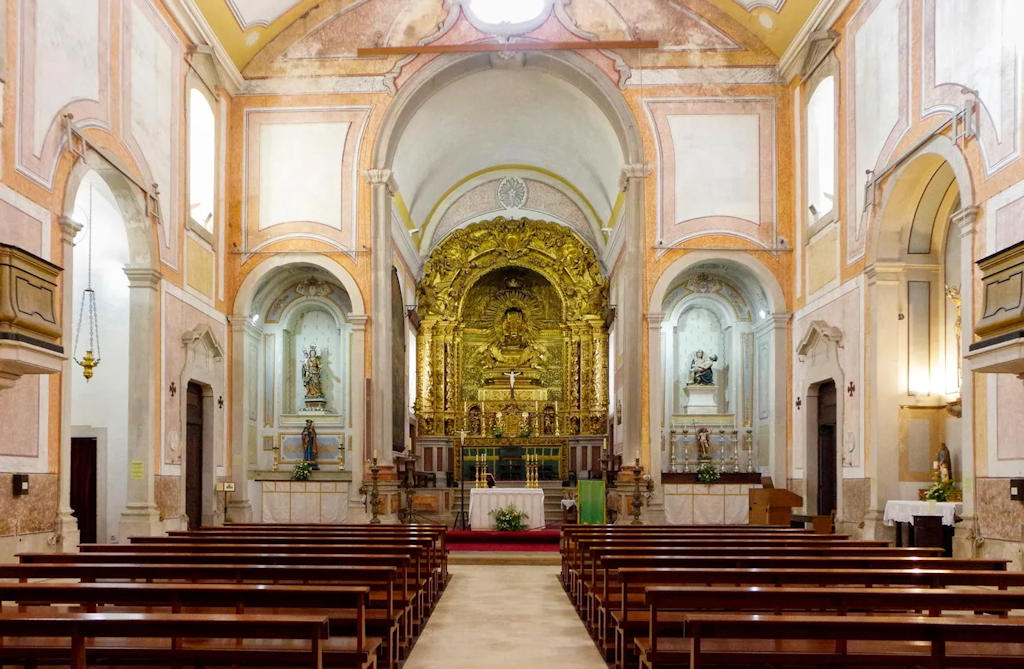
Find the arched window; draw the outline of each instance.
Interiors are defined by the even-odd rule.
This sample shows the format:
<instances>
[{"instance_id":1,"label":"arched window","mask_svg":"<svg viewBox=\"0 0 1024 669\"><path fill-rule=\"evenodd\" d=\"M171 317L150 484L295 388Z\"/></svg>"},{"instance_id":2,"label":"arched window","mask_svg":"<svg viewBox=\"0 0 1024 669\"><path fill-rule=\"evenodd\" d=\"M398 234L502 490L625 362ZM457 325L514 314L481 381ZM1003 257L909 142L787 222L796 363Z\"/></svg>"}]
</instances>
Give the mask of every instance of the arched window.
<instances>
[{"instance_id":1,"label":"arched window","mask_svg":"<svg viewBox=\"0 0 1024 669\"><path fill-rule=\"evenodd\" d=\"M211 105L206 96L196 88L190 90L189 107L189 185L188 192L191 221L212 233L214 221L216 148L215 138L215 116Z\"/></svg>"},{"instance_id":2,"label":"arched window","mask_svg":"<svg viewBox=\"0 0 1024 669\"><path fill-rule=\"evenodd\" d=\"M806 151L807 179L807 199L809 214L808 221L811 226L822 220L828 220L835 208L836 186L836 123L835 78L832 74L819 81L808 101L806 109L807 136Z\"/></svg>"}]
</instances>

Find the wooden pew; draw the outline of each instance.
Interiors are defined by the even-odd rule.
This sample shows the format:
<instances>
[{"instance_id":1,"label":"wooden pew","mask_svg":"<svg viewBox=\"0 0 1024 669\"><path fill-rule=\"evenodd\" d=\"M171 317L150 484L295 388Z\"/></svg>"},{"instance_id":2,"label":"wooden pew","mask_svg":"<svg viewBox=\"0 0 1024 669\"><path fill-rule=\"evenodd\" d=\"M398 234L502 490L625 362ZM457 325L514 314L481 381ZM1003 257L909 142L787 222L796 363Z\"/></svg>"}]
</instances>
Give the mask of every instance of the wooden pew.
<instances>
[{"instance_id":1,"label":"wooden pew","mask_svg":"<svg viewBox=\"0 0 1024 669\"><path fill-rule=\"evenodd\" d=\"M55 613L44 616L0 613L0 636L6 640L0 648L0 657L4 663L66 665L74 669L85 669L100 663L169 664L168 656L173 653L174 660L199 664L222 664L249 666L322 668L322 643L328 636L328 619L323 616L247 615L231 614L97 613ZM258 641L307 641L306 647L291 648L287 646L237 647L236 639ZM96 639L136 642L97 645ZM52 639L51 643L38 643L42 639ZM17 643L22 639L30 639L31 643Z\"/></svg>"},{"instance_id":2,"label":"wooden pew","mask_svg":"<svg viewBox=\"0 0 1024 669\"><path fill-rule=\"evenodd\" d=\"M684 615L683 632L691 643L689 667L699 669L708 666L730 666L753 667L798 662L802 665L916 667L1024 667L1024 618L996 618L989 616L959 616L937 617L884 615L880 616L767 615L735 613L694 613ZM650 656L653 661L641 662L641 668L658 669L667 666L656 650ZM728 640L715 645L714 640Z\"/></svg>"},{"instance_id":3,"label":"wooden pew","mask_svg":"<svg viewBox=\"0 0 1024 669\"><path fill-rule=\"evenodd\" d=\"M23 583L31 579L74 579L81 582L121 582L139 580L179 583L257 583L278 584L283 583L336 585L340 584L367 585L371 592L371 607L368 613L368 621L376 620L370 614L374 608L383 610L381 635L385 637L384 653L389 666L394 666L402 653L411 641L409 635L403 634L403 628L410 613L410 604L396 608L395 587L398 576L398 568L383 566L229 564L231 565L111 563L96 564L78 563L50 564L32 564L0 565L0 579L15 579Z\"/></svg>"},{"instance_id":4,"label":"wooden pew","mask_svg":"<svg viewBox=\"0 0 1024 669\"><path fill-rule=\"evenodd\" d=\"M926 612L933 617L948 612L969 612L982 610L1006 612L1024 607L1024 592L898 588L893 587L857 588L840 587L830 588L787 587L777 588L735 587L672 587L656 586L647 588L645 600L648 608L648 634L634 639L642 666L687 666L690 662L689 645L691 640L685 634L683 622L689 613L713 611L733 613L758 613L772 615L813 612L816 616L825 613L837 616L884 613Z\"/></svg>"},{"instance_id":5,"label":"wooden pew","mask_svg":"<svg viewBox=\"0 0 1024 669\"><path fill-rule=\"evenodd\" d=\"M373 669L382 640L378 637L366 637L366 622L369 588L358 586L310 586L250 584L189 584L186 588L179 584L158 583L12 583L0 584L0 601L18 603L18 613L33 616L52 615L54 605L74 605L89 613L161 612L166 613L213 613L212 609L225 609L232 613L306 615L327 616L330 626L330 636L323 645L324 665L328 667L351 667L357 669Z\"/></svg>"},{"instance_id":6,"label":"wooden pew","mask_svg":"<svg viewBox=\"0 0 1024 669\"><path fill-rule=\"evenodd\" d=\"M623 669L634 650L634 639L649 631L650 617L645 598L646 589L659 585L686 586L767 586L771 588L790 587L906 587L939 589L954 586L976 588L1024 588L1024 572L897 569L882 570L864 569L775 569L633 568L627 567L618 569L620 585L618 608L610 612L611 618L610 627L614 630L615 667ZM994 591L984 590L986 594Z\"/></svg>"}]
</instances>

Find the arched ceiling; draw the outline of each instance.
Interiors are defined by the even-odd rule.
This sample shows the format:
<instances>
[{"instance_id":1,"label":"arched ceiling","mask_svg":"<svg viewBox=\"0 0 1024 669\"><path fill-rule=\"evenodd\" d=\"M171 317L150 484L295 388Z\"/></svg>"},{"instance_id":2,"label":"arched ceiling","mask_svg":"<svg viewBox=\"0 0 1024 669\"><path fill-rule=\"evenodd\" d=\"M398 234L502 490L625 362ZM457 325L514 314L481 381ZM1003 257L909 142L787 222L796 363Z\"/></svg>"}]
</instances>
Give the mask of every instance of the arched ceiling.
<instances>
[{"instance_id":1,"label":"arched ceiling","mask_svg":"<svg viewBox=\"0 0 1024 669\"><path fill-rule=\"evenodd\" d=\"M602 221L609 218L618 190L618 182L624 159L618 138L605 114L580 89L555 76L530 67L482 69L458 79L428 98L403 130L394 157L395 179L415 225L430 223L429 216L450 188L471 176L496 165L517 166L526 171L534 170L555 174L581 194Z\"/></svg>"},{"instance_id":2,"label":"arched ceiling","mask_svg":"<svg viewBox=\"0 0 1024 669\"><path fill-rule=\"evenodd\" d=\"M289 27L313 14L323 5L337 5L336 12L358 12L361 18L353 23L360 31L361 46L370 46L379 40L394 44L415 43L436 28L430 23L443 15L446 1L455 11L460 0L404 0L397 4L389 0L189 0L196 5L237 67L241 70L267 45ZM673 34L680 21L680 8L698 15L725 33L735 33L738 25L758 40L777 57L785 51L816 5L818 0L680 0L660 3L649 0L573 0L574 12L593 17L616 15L635 28L642 22L646 39L660 39L664 43L671 43ZM651 16L652 9L663 5L663 17ZM660 30L649 26L663 26L664 35L657 34Z\"/></svg>"}]
</instances>

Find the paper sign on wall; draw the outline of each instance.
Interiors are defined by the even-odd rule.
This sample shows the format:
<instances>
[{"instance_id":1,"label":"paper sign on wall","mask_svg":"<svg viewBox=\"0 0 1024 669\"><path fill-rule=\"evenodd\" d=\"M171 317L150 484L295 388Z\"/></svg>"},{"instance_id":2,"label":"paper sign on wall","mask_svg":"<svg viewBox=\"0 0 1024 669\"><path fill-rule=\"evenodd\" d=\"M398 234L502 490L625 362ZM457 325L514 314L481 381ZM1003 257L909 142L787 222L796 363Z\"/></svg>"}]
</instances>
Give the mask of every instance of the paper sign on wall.
<instances>
[{"instance_id":1,"label":"paper sign on wall","mask_svg":"<svg viewBox=\"0 0 1024 669\"><path fill-rule=\"evenodd\" d=\"M145 475L144 471L144 461L134 460L130 462L130 479L144 479Z\"/></svg>"}]
</instances>

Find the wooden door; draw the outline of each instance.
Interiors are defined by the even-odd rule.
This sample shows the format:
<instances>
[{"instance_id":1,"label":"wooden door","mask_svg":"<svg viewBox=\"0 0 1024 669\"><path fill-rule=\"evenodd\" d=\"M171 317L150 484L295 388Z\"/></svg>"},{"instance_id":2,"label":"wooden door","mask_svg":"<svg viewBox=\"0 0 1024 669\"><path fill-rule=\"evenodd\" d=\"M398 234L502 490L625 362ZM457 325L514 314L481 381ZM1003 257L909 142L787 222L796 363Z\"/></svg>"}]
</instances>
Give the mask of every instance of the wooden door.
<instances>
[{"instance_id":1,"label":"wooden door","mask_svg":"<svg viewBox=\"0 0 1024 669\"><path fill-rule=\"evenodd\" d=\"M185 492L185 512L188 517L188 530L198 529L202 525L203 491L203 397L202 387L198 384L190 382L187 387L186 410Z\"/></svg>"},{"instance_id":2,"label":"wooden door","mask_svg":"<svg viewBox=\"0 0 1024 669\"><path fill-rule=\"evenodd\" d=\"M837 396L835 382L829 381L819 386L818 405L818 470L817 511L819 515L826 515L835 510L837 505L837 441L836 436Z\"/></svg>"},{"instance_id":3,"label":"wooden door","mask_svg":"<svg viewBox=\"0 0 1024 669\"><path fill-rule=\"evenodd\" d=\"M72 437L71 442L71 474L70 505L77 520L81 543L96 543L97 539L97 439L93 437L85 438Z\"/></svg>"}]
</instances>

